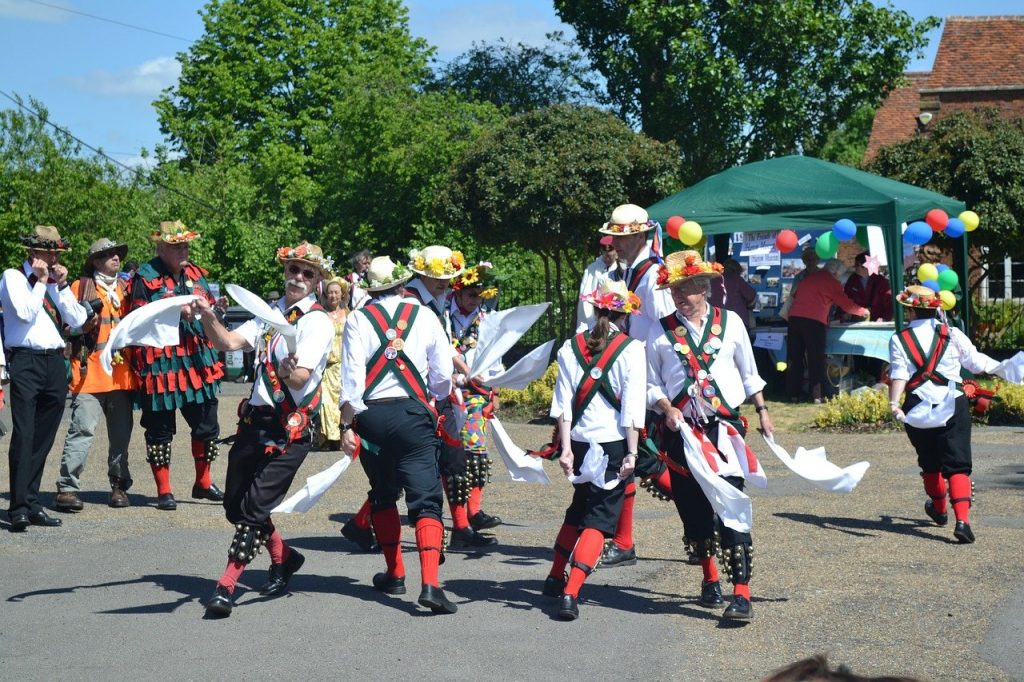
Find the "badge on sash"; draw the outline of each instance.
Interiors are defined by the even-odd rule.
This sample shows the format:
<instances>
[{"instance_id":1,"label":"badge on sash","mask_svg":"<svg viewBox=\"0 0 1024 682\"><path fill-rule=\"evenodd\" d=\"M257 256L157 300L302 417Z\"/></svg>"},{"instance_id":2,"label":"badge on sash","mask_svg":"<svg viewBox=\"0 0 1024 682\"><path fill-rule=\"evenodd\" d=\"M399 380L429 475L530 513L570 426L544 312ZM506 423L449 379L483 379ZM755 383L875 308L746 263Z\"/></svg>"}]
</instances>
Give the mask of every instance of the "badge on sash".
<instances>
[{"instance_id":1,"label":"badge on sash","mask_svg":"<svg viewBox=\"0 0 1024 682\"><path fill-rule=\"evenodd\" d=\"M397 338L397 332L393 329L388 329L385 333L385 337L390 341L392 341Z\"/></svg>"},{"instance_id":2,"label":"badge on sash","mask_svg":"<svg viewBox=\"0 0 1024 682\"><path fill-rule=\"evenodd\" d=\"M187 287L191 288L194 286L194 282L191 280L190 279L186 279L185 283Z\"/></svg>"},{"instance_id":3,"label":"badge on sash","mask_svg":"<svg viewBox=\"0 0 1024 682\"><path fill-rule=\"evenodd\" d=\"M397 329L404 331L408 326L408 324L406 320L398 320L396 324Z\"/></svg>"},{"instance_id":4,"label":"badge on sash","mask_svg":"<svg viewBox=\"0 0 1024 682\"><path fill-rule=\"evenodd\" d=\"M279 403L283 402L285 398L285 394L282 390L278 389L273 392L272 398L275 403Z\"/></svg>"},{"instance_id":5,"label":"badge on sash","mask_svg":"<svg viewBox=\"0 0 1024 682\"><path fill-rule=\"evenodd\" d=\"M708 377L708 373L706 370L700 369L697 373L697 379L702 382L706 380Z\"/></svg>"},{"instance_id":6,"label":"badge on sash","mask_svg":"<svg viewBox=\"0 0 1024 682\"><path fill-rule=\"evenodd\" d=\"M717 336L718 335L722 333L722 329L721 325L717 324L713 324L710 329L711 333Z\"/></svg>"},{"instance_id":7,"label":"badge on sash","mask_svg":"<svg viewBox=\"0 0 1024 682\"><path fill-rule=\"evenodd\" d=\"M398 338L393 341L391 345L396 351L401 352L404 348L406 342L402 339Z\"/></svg>"},{"instance_id":8,"label":"badge on sash","mask_svg":"<svg viewBox=\"0 0 1024 682\"><path fill-rule=\"evenodd\" d=\"M593 367L590 371L590 375L592 379L597 380L601 379L603 375L603 370L599 367Z\"/></svg>"},{"instance_id":9,"label":"badge on sash","mask_svg":"<svg viewBox=\"0 0 1024 682\"><path fill-rule=\"evenodd\" d=\"M392 346L390 345L385 348L384 353L384 357L389 360L394 360L398 355L398 351Z\"/></svg>"},{"instance_id":10,"label":"badge on sash","mask_svg":"<svg viewBox=\"0 0 1024 682\"><path fill-rule=\"evenodd\" d=\"M708 385L703 390L703 394L705 398L710 398L714 397L716 392L713 386Z\"/></svg>"},{"instance_id":11,"label":"badge on sash","mask_svg":"<svg viewBox=\"0 0 1024 682\"><path fill-rule=\"evenodd\" d=\"M686 335L686 329L684 326L680 325L675 328L674 332L676 336L682 337Z\"/></svg>"},{"instance_id":12,"label":"badge on sash","mask_svg":"<svg viewBox=\"0 0 1024 682\"><path fill-rule=\"evenodd\" d=\"M708 345L713 349L717 351L721 348L723 344L721 338L715 337L708 341Z\"/></svg>"}]
</instances>

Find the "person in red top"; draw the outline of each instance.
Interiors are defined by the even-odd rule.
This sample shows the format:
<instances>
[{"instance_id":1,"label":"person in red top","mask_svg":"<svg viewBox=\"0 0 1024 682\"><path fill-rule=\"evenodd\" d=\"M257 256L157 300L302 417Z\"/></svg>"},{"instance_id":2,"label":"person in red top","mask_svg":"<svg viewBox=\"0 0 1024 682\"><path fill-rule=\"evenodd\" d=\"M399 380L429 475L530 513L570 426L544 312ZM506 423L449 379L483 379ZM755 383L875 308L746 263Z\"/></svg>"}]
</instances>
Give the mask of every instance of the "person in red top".
<instances>
[{"instance_id":1,"label":"person in red top","mask_svg":"<svg viewBox=\"0 0 1024 682\"><path fill-rule=\"evenodd\" d=\"M856 256L854 263L855 267L854 273L847 281L844 287L845 294L857 304L870 310L871 320L890 321L893 316L892 291L888 279L879 274L869 274L865 264L869 253L863 252Z\"/></svg>"},{"instance_id":2,"label":"person in red top","mask_svg":"<svg viewBox=\"0 0 1024 682\"><path fill-rule=\"evenodd\" d=\"M821 402L822 386L825 376L825 345L829 313L832 305L836 305L851 315L862 318L869 316L869 310L851 300L844 292L842 286L831 271L827 268L808 272L796 289L789 315L789 330L787 342L787 393L792 401L802 396L801 386L806 366L810 394L815 402Z\"/></svg>"}]
</instances>

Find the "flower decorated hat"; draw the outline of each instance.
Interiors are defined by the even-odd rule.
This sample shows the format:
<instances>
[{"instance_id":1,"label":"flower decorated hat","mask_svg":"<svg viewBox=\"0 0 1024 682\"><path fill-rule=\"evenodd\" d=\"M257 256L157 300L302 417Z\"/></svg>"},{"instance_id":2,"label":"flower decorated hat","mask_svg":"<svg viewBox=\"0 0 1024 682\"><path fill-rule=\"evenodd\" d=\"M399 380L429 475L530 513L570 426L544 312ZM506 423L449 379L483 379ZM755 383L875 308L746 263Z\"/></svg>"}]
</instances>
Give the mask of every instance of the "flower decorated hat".
<instances>
[{"instance_id":1,"label":"flower decorated hat","mask_svg":"<svg viewBox=\"0 0 1024 682\"><path fill-rule=\"evenodd\" d=\"M439 245L432 245L420 250L413 249L409 254L410 258L408 268L414 273L419 275L437 279L451 279L459 276L465 268L465 259L462 253Z\"/></svg>"},{"instance_id":2,"label":"flower decorated hat","mask_svg":"<svg viewBox=\"0 0 1024 682\"><path fill-rule=\"evenodd\" d=\"M896 297L897 302L905 307L932 309L940 309L943 305L940 297L934 290L922 285L909 285L901 292Z\"/></svg>"},{"instance_id":3,"label":"flower decorated hat","mask_svg":"<svg viewBox=\"0 0 1024 682\"><path fill-rule=\"evenodd\" d=\"M377 292L396 287L408 281L412 276L412 272L404 266L393 262L389 256L379 256L372 259L366 273L368 285L361 287L367 292Z\"/></svg>"},{"instance_id":4,"label":"flower decorated hat","mask_svg":"<svg viewBox=\"0 0 1024 682\"><path fill-rule=\"evenodd\" d=\"M710 263L705 261L697 251L691 250L684 250L672 253L665 257L665 262L659 267L657 279L658 289L668 288L694 278L714 278L721 277L724 269L721 263L714 262Z\"/></svg>"},{"instance_id":5,"label":"flower decorated hat","mask_svg":"<svg viewBox=\"0 0 1024 682\"><path fill-rule=\"evenodd\" d=\"M613 236L623 236L646 232L659 226L657 221L650 220L647 211L641 207L633 204L623 204L614 209L608 222L604 223L599 230L600 233Z\"/></svg>"},{"instance_id":6,"label":"flower decorated hat","mask_svg":"<svg viewBox=\"0 0 1024 682\"><path fill-rule=\"evenodd\" d=\"M580 300L596 307L615 312L626 313L639 313L641 302L638 296L634 293L629 291L625 282L603 279L599 284L596 290L588 294L581 295Z\"/></svg>"},{"instance_id":7,"label":"flower decorated hat","mask_svg":"<svg viewBox=\"0 0 1024 682\"><path fill-rule=\"evenodd\" d=\"M493 265L488 262L481 262L475 266L465 269L462 274L454 279L452 283L452 288L457 291L465 289L480 288L481 298L488 299L494 298L498 293L498 279L493 270Z\"/></svg>"},{"instance_id":8,"label":"flower decorated hat","mask_svg":"<svg viewBox=\"0 0 1024 682\"><path fill-rule=\"evenodd\" d=\"M71 251L71 247L69 242L61 238L59 232L56 227L47 225L36 225L31 234L20 236L21 243L24 248L38 251L59 252Z\"/></svg>"},{"instance_id":9,"label":"flower decorated hat","mask_svg":"<svg viewBox=\"0 0 1024 682\"><path fill-rule=\"evenodd\" d=\"M333 260L329 257L325 257L319 246L304 241L294 247L286 246L278 249L276 255L277 260L284 265L293 261L298 261L314 267L320 272L321 278L326 278L333 274Z\"/></svg>"},{"instance_id":10,"label":"flower decorated hat","mask_svg":"<svg viewBox=\"0 0 1024 682\"><path fill-rule=\"evenodd\" d=\"M151 241L158 243L176 244L189 242L200 237L199 233L191 230L184 225L179 219L175 221L165 221L161 222L158 229L150 234Z\"/></svg>"}]
</instances>

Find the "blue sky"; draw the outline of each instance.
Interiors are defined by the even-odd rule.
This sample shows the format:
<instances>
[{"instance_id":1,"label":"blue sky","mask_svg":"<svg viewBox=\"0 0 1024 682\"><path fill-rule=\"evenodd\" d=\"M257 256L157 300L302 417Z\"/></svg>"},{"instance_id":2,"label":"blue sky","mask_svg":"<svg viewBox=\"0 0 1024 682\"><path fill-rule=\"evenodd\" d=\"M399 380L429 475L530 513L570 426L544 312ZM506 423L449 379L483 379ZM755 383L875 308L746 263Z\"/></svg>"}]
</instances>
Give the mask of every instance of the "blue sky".
<instances>
[{"instance_id":1,"label":"blue sky","mask_svg":"<svg viewBox=\"0 0 1024 682\"><path fill-rule=\"evenodd\" d=\"M122 162L136 163L143 147L151 149L162 140L151 103L162 88L174 83L179 70L174 56L200 35L202 27L198 14L205 0L0 0L0 91L38 98L50 111L51 119ZM457 55L476 41L494 41L502 37L512 42L542 43L546 32L570 29L559 21L549 0L488 1L484 0L408 0L411 30L435 46L441 60ZM1020 0L977 0L970 4L941 0L897 0L890 4L916 17L939 16L1020 14L1024 12ZM930 70L941 29L934 31L926 55L910 64L910 70ZM86 13L167 35L160 35L82 16ZM0 95L0 108L14 106Z\"/></svg>"}]
</instances>

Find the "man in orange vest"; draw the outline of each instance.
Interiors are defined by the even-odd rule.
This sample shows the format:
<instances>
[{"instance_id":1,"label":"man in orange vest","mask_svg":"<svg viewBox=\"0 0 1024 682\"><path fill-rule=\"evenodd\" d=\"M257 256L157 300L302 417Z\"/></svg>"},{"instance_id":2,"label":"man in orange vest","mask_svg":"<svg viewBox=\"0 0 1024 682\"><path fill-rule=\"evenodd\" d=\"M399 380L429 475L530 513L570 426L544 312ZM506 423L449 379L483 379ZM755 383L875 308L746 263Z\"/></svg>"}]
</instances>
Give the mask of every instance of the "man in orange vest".
<instances>
[{"instance_id":1,"label":"man in orange vest","mask_svg":"<svg viewBox=\"0 0 1024 682\"><path fill-rule=\"evenodd\" d=\"M90 305L98 311L78 330L72 334L71 346L72 396L70 425L63 449L55 501L56 510L75 513L84 507L78 495L81 489L80 481L98 423L105 416L108 434L108 476L111 487L109 506L119 508L129 506L127 491L132 483L128 461L128 448L133 428L132 395L137 387L137 381L127 362L117 353L112 375L105 374L99 359L112 330L127 311L127 286L117 274L129 247L101 237L92 244L83 270L84 276L71 284L71 291L83 305Z\"/></svg>"}]
</instances>

